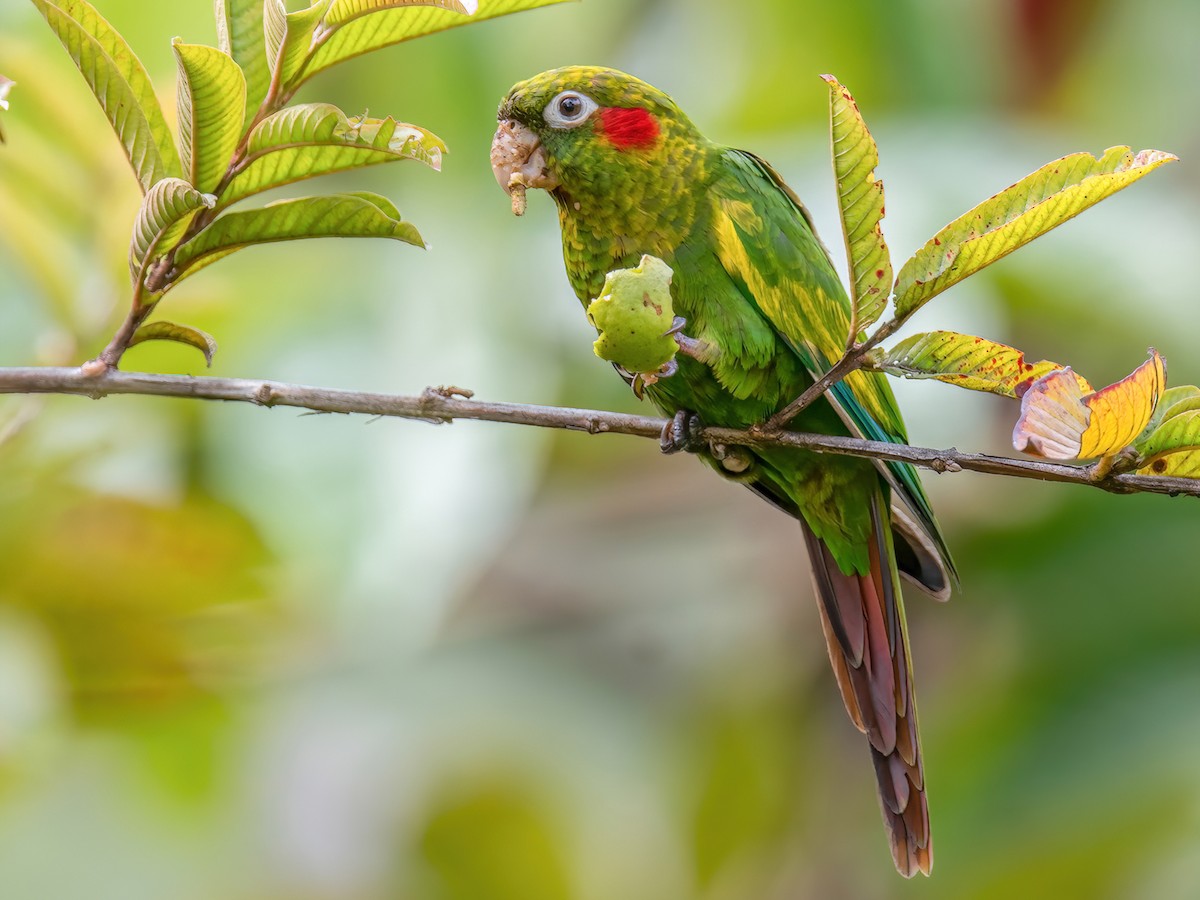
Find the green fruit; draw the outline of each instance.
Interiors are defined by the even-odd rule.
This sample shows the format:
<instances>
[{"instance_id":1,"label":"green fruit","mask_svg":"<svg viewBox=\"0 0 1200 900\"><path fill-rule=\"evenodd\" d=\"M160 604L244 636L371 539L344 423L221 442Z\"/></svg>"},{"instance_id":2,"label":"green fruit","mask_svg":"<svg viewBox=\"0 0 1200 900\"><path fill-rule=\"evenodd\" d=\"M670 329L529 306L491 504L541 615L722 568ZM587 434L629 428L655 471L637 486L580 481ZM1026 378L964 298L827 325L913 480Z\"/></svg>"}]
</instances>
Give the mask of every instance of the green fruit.
<instances>
[{"instance_id":1,"label":"green fruit","mask_svg":"<svg viewBox=\"0 0 1200 900\"><path fill-rule=\"evenodd\" d=\"M600 333L593 346L597 356L614 363L631 374L656 373L676 355L678 345L673 335L666 334L674 322L670 285L673 273L670 267L660 259L646 254L636 268L616 270L608 274L600 296L589 305L587 311L589 319Z\"/></svg>"}]
</instances>

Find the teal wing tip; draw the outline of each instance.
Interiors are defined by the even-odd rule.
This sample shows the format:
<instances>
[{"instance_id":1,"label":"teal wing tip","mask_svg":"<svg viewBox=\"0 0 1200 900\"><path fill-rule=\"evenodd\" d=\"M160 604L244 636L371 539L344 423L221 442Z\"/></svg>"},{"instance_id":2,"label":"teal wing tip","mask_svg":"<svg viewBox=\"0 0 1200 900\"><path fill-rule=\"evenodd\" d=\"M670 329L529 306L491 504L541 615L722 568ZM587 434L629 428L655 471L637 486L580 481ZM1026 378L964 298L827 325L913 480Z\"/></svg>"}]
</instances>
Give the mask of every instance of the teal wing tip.
<instances>
[{"instance_id":1,"label":"teal wing tip","mask_svg":"<svg viewBox=\"0 0 1200 900\"><path fill-rule=\"evenodd\" d=\"M937 558L949 584L942 590L930 590L931 594L945 600L951 591L959 586L958 572L916 469L907 462L890 462L876 463L885 480L899 496L905 507L912 513L914 530L927 539L929 553ZM831 388L830 395L845 420L859 436L872 440L899 444L906 443L904 436L889 433L859 402L847 382L840 382Z\"/></svg>"}]
</instances>

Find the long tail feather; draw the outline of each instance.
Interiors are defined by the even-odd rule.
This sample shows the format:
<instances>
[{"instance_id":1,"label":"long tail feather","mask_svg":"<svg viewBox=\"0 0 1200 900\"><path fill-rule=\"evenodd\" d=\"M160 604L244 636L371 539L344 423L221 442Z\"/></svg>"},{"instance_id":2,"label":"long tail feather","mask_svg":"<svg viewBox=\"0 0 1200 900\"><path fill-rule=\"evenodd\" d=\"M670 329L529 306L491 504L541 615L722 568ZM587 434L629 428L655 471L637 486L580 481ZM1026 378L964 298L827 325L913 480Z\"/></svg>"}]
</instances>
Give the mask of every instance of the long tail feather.
<instances>
[{"instance_id":1,"label":"long tail feather","mask_svg":"<svg viewBox=\"0 0 1200 900\"><path fill-rule=\"evenodd\" d=\"M874 500L872 515L875 537L870 553L871 570L868 575L844 574L823 541L800 519L813 570L822 624L833 669L850 718L868 737L876 775L881 808L888 831L895 866L908 878L920 871L928 875L932 866L932 844L902 599L900 594L890 520L881 494Z\"/></svg>"}]
</instances>

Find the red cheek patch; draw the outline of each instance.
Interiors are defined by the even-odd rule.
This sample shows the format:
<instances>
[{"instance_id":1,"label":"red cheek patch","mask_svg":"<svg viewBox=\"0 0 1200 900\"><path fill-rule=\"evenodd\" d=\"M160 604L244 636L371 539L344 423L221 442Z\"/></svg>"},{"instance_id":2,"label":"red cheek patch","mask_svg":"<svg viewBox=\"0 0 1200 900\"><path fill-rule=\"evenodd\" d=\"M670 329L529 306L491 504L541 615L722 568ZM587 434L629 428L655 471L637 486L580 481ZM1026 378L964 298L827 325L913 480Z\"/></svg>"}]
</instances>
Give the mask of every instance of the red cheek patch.
<instances>
[{"instance_id":1,"label":"red cheek patch","mask_svg":"<svg viewBox=\"0 0 1200 900\"><path fill-rule=\"evenodd\" d=\"M656 142L660 133L659 123L649 111L639 108L627 108L607 107L599 110L597 131L615 147L623 151L648 148Z\"/></svg>"}]
</instances>

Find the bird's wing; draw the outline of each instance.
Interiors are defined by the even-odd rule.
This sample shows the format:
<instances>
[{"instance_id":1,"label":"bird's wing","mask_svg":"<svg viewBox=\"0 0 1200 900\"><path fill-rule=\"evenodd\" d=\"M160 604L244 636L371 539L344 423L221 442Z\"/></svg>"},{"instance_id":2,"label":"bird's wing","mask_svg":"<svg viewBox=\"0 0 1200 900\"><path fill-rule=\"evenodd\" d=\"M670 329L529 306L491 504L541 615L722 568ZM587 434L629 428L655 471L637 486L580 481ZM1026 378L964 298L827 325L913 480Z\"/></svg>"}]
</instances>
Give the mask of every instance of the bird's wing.
<instances>
[{"instance_id":1,"label":"bird's wing","mask_svg":"<svg viewBox=\"0 0 1200 900\"><path fill-rule=\"evenodd\" d=\"M793 350L814 379L823 375L843 354L850 326L850 303L826 249L816 235L804 205L765 161L747 152L729 149L722 154L723 173L712 184L714 248L723 267L742 293L753 302L789 347ZM893 393L882 374L856 371L830 389L829 396L852 433L871 440L907 443L907 435ZM950 576L954 577L953 563L920 480L910 464L880 463L882 472L935 546Z\"/></svg>"}]
</instances>

